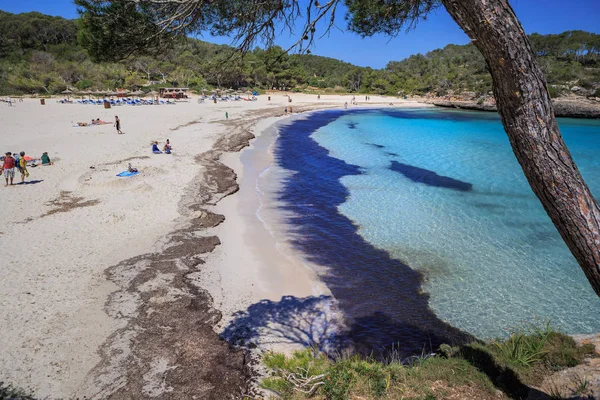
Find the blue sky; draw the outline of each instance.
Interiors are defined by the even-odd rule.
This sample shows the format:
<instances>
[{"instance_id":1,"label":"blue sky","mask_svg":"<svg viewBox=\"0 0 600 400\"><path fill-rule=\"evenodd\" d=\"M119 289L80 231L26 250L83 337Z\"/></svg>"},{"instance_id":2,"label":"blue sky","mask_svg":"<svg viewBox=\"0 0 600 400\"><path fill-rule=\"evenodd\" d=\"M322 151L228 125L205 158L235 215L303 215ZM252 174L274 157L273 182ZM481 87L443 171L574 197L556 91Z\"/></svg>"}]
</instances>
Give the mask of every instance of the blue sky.
<instances>
[{"instance_id":1,"label":"blue sky","mask_svg":"<svg viewBox=\"0 0 600 400\"><path fill-rule=\"evenodd\" d=\"M470 41L444 10L440 8L430 16L428 20L419 24L415 30L392 39L383 36L379 36L363 39L352 33L335 30L328 36L318 40L311 50L314 54L336 58L362 66L370 66L374 68L382 68L390 61L403 59L413 54L422 53L451 44L464 44ZM577 29L600 33L600 0L571 0L566 2L562 0L512 0L511 4L524 27L527 33L559 33L564 31ZM14 13L37 11L47 14L62 16L66 18L77 18L77 12L72 0L0 0L0 9ZM277 44L285 47L295 41L286 33L278 37ZM212 38L206 35L203 40L224 44L232 44L228 38ZM341 17L338 23L341 29L346 27Z\"/></svg>"}]
</instances>

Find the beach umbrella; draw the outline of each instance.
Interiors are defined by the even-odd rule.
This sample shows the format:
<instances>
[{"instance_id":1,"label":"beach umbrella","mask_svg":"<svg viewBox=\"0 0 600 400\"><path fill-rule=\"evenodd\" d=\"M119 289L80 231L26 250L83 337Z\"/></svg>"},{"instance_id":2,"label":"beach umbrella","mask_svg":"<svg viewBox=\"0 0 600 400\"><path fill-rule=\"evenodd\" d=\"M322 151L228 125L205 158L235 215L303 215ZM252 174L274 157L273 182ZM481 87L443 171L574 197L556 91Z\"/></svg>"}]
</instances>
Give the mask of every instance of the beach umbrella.
<instances>
[{"instance_id":1,"label":"beach umbrella","mask_svg":"<svg viewBox=\"0 0 600 400\"><path fill-rule=\"evenodd\" d=\"M146 94L147 95L152 96L153 98L158 96L159 94L160 93L154 90L151 91Z\"/></svg>"},{"instance_id":2,"label":"beach umbrella","mask_svg":"<svg viewBox=\"0 0 600 400\"><path fill-rule=\"evenodd\" d=\"M67 88L67 89L61 92L63 94L67 94L67 98L71 97L70 96L70 94L74 93L73 92Z\"/></svg>"}]
</instances>

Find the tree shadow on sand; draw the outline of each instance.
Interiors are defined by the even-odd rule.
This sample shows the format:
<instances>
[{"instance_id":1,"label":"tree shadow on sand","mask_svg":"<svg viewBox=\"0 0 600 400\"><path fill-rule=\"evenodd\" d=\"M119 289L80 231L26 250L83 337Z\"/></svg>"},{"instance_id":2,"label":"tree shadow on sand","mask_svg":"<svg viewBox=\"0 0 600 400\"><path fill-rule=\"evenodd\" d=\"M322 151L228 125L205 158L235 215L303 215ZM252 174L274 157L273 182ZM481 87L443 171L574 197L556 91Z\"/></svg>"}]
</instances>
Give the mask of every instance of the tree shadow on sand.
<instances>
[{"instance_id":1,"label":"tree shadow on sand","mask_svg":"<svg viewBox=\"0 0 600 400\"><path fill-rule=\"evenodd\" d=\"M279 301L263 300L250 306L246 311L239 311L235 314L233 319L224 330L221 335L230 345L241 346L252 348L259 344L295 344L306 347L313 347L327 353L336 339L336 330L337 322L328 310L332 305L332 297L326 296L299 298L292 296L285 296Z\"/></svg>"},{"instance_id":2,"label":"tree shadow on sand","mask_svg":"<svg viewBox=\"0 0 600 400\"><path fill-rule=\"evenodd\" d=\"M292 296L285 296L279 301L263 300L250 306L247 310L237 312L220 336L231 345L247 348L254 348L259 345L271 346L280 344L295 345L300 348L313 348L333 359L345 354L358 354L382 361L398 360L411 365L416 358L438 351L442 343L453 344L454 336L452 331L444 335L407 322L401 322L382 312L378 312L343 323L336 318L336 306L332 296L323 296L299 298ZM489 377L494 385L512 398L518 399L533 398L540 400L549 400L548 395L524 383L513 370L496 362L490 354L472 345L462 345L461 349L464 359Z\"/></svg>"},{"instance_id":3,"label":"tree shadow on sand","mask_svg":"<svg viewBox=\"0 0 600 400\"><path fill-rule=\"evenodd\" d=\"M379 312L342 322L337 317L336 306L331 296L323 296L299 298L292 296L285 296L279 301L263 300L250 306L247 310L235 313L233 318L220 335L231 345L253 348L258 345L293 344L305 347L312 347L331 356L350 352L387 360L392 354L408 357L434 351L443 343L454 344L455 338L450 334L446 336L432 331L428 331L417 325L396 320L383 312Z\"/></svg>"}]
</instances>

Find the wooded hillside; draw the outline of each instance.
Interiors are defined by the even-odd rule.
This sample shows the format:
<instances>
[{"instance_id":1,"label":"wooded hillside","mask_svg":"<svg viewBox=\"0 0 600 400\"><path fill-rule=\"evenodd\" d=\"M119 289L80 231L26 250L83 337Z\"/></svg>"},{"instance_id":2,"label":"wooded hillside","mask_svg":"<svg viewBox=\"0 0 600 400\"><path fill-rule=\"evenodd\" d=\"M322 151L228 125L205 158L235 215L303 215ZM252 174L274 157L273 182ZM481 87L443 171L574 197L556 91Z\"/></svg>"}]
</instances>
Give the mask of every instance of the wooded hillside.
<instances>
[{"instance_id":1,"label":"wooded hillside","mask_svg":"<svg viewBox=\"0 0 600 400\"><path fill-rule=\"evenodd\" d=\"M445 95L449 93L473 92L478 95L491 91L491 79L483 58L473 45L450 45L423 55L418 54L401 61L392 61L383 69L362 68L335 59L307 54L286 55L277 47L266 50L258 48L242 56L229 46L213 44L190 38L178 42L172 49L155 56L132 57L120 63L93 62L78 41L78 26L76 21L35 13L13 14L0 11L0 94L58 93L69 87L80 89L150 88L161 86L186 86L196 90L211 87L304 90L322 90L357 93ZM530 38L554 96L570 91L574 87L578 94L600 96L600 35L581 31L569 31L556 35L533 34Z\"/></svg>"}]
</instances>

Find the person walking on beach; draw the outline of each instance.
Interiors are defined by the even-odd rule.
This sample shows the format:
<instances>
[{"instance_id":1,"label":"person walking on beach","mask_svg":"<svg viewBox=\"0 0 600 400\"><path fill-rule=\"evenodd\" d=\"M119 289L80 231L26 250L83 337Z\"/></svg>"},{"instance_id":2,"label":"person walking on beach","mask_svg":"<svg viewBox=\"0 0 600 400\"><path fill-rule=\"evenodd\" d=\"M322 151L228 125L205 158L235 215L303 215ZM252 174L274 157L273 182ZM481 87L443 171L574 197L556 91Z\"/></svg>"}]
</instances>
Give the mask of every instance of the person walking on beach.
<instances>
[{"instance_id":1,"label":"person walking on beach","mask_svg":"<svg viewBox=\"0 0 600 400\"><path fill-rule=\"evenodd\" d=\"M226 119L227 121L228 119L228 112L225 113Z\"/></svg>"},{"instance_id":2,"label":"person walking on beach","mask_svg":"<svg viewBox=\"0 0 600 400\"><path fill-rule=\"evenodd\" d=\"M122 134L123 132L121 130L121 126L120 122L121 122L118 116L115 116L115 122L114 127L115 125L118 134Z\"/></svg>"},{"instance_id":3,"label":"person walking on beach","mask_svg":"<svg viewBox=\"0 0 600 400\"><path fill-rule=\"evenodd\" d=\"M13 184L13 182L15 174L15 169L16 161L12 156L10 152L7 152L5 155L3 167L3 173L6 180L6 185L4 186L9 186L9 179L10 181L10 185L14 185Z\"/></svg>"},{"instance_id":4,"label":"person walking on beach","mask_svg":"<svg viewBox=\"0 0 600 400\"><path fill-rule=\"evenodd\" d=\"M19 164L19 170L21 174L21 183L24 183L25 178L30 176L29 175L27 168L27 161L25 158L25 153L23 150L21 153L20 151Z\"/></svg>"},{"instance_id":5,"label":"person walking on beach","mask_svg":"<svg viewBox=\"0 0 600 400\"><path fill-rule=\"evenodd\" d=\"M348 102L345 102L344 105L345 109L349 108L348 107Z\"/></svg>"}]
</instances>

